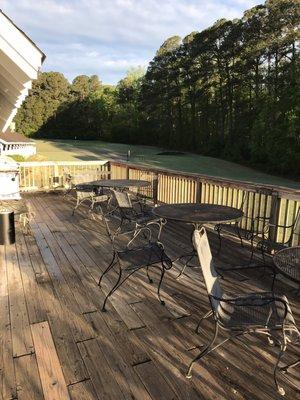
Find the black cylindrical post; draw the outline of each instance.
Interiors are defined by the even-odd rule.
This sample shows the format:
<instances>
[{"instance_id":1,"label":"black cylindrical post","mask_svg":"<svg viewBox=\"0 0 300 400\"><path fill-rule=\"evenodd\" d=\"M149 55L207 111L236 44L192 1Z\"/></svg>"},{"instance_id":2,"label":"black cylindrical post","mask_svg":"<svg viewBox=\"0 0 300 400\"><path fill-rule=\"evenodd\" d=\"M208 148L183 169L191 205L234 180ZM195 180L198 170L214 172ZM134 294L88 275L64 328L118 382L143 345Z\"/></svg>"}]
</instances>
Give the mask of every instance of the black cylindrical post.
<instances>
[{"instance_id":1,"label":"black cylindrical post","mask_svg":"<svg viewBox=\"0 0 300 400\"><path fill-rule=\"evenodd\" d=\"M15 242L15 231L14 216L14 212L8 211L0 211L0 245L5 245L14 244Z\"/></svg>"}]
</instances>

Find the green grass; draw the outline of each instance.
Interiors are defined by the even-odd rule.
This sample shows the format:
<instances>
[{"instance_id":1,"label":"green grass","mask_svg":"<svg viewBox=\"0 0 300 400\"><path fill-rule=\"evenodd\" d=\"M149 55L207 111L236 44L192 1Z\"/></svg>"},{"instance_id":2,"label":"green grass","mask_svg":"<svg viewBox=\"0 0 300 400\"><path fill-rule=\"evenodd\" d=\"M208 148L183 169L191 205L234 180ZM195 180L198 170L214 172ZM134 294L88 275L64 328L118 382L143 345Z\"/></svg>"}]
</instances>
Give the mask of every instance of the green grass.
<instances>
[{"instance_id":1,"label":"green grass","mask_svg":"<svg viewBox=\"0 0 300 400\"><path fill-rule=\"evenodd\" d=\"M84 161L114 159L117 160L126 160L127 151L131 149L131 155L130 162L136 164L140 164L145 166L171 169L186 172L193 172L212 176L253 182L257 183L279 185L294 188L300 188L300 183L292 180L274 176L234 163L215 158L202 156L197 154L187 153L183 155L157 155L163 150L157 147L145 146L129 145L96 141L53 140L36 140L38 154L43 156L46 160L55 161Z\"/></svg>"}]
</instances>

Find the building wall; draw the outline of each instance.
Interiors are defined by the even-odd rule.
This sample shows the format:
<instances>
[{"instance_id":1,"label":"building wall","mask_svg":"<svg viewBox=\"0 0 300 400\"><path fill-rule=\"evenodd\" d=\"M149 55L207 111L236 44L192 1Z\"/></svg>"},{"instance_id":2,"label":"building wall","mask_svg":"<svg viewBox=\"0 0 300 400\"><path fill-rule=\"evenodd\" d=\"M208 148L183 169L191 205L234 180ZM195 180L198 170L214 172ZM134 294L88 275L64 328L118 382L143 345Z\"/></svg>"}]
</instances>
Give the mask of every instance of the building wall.
<instances>
[{"instance_id":1,"label":"building wall","mask_svg":"<svg viewBox=\"0 0 300 400\"><path fill-rule=\"evenodd\" d=\"M3 155L20 155L26 157L36 154L36 146L33 144L6 144L0 143L0 154Z\"/></svg>"}]
</instances>

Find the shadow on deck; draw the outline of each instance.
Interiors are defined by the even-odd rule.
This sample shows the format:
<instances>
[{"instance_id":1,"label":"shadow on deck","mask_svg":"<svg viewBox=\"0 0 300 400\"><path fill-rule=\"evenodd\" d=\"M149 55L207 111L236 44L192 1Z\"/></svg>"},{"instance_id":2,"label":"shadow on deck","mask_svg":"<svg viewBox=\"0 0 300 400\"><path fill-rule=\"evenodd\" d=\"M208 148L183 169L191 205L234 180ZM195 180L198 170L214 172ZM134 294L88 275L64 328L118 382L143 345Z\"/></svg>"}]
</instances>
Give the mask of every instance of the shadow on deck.
<instances>
[{"instance_id":1,"label":"shadow on deck","mask_svg":"<svg viewBox=\"0 0 300 400\"><path fill-rule=\"evenodd\" d=\"M188 268L185 274L176 279L180 265L175 265L167 274L162 290L167 306L161 306L156 298L158 273L152 272L154 283L149 284L144 271L137 272L109 301L107 314L99 311L106 293L114 276L112 271L104 281L103 290L97 286L97 280L111 258L111 249L103 227L87 218L87 214L80 209L72 218L72 200L57 195L42 194L25 197L35 215L31 225L32 233L26 236L18 230L16 246L0 246L1 268L0 299L0 329L2 358L0 368L2 398L75 400L102 399L170 400L229 399L273 400L280 397L273 384L273 367L278 348L268 346L264 337L255 336L234 341L212 353L195 366L193 379L187 381L185 374L188 364L202 346L206 344L213 332L212 320L206 320L199 335L193 333L198 320L210 308L199 268ZM267 274L259 275L252 273L226 273L222 285L230 294L261 290L268 292L272 278ZM165 245L167 254L174 258L180 252L191 248L190 233L188 226L168 223L163 232L161 240ZM216 258L216 263L223 266L247 264L250 254L233 241L225 240L220 256ZM300 326L300 301L285 283L278 280L275 291L288 295L296 320ZM300 398L294 383L300 378L299 368L293 371L290 383L282 377L287 399ZM299 348L294 348L284 356L290 361L299 357ZM214 254L217 248L217 236L211 231L209 237Z\"/></svg>"}]
</instances>

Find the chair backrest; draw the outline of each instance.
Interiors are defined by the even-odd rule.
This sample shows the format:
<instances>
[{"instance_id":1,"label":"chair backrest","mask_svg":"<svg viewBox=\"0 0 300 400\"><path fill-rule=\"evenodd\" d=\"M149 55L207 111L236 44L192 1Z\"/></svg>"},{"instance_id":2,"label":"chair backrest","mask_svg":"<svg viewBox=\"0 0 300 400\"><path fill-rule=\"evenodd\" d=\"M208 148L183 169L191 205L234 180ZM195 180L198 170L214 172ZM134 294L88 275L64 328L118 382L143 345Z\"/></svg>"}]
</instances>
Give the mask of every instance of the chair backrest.
<instances>
[{"instance_id":1,"label":"chair backrest","mask_svg":"<svg viewBox=\"0 0 300 400\"><path fill-rule=\"evenodd\" d=\"M293 239L296 237L293 235L297 235L296 236L300 234L300 207L299 207L295 216L294 223L293 221L292 227L290 239L289 241L292 246L293 244Z\"/></svg>"},{"instance_id":2,"label":"chair backrest","mask_svg":"<svg viewBox=\"0 0 300 400\"><path fill-rule=\"evenodd\" d=\"M222 298L222 291L221 287L219 283L218 276L213 265L213 261L209 243L206 231L203 226L199 231L195 229L193 236L193 240L194 246L197 251L199 260L201 266L204 279L206 287L212 307L214 312L217 312L219 307L219 300L214 299L212 296Z\"/></svg>"},{"instance_id":3,"label":"chair backrest","mask_svg":"<svg viewBox=\"0 0 300 400\"><path fill-rule=\"evenodd\" d=\"M114 190L113 189L114 196L116 200L118 207L120 207L122 209L132 209L133 207L128 193L126 192L122 192Z\"/></svg>"}]
</instances>

